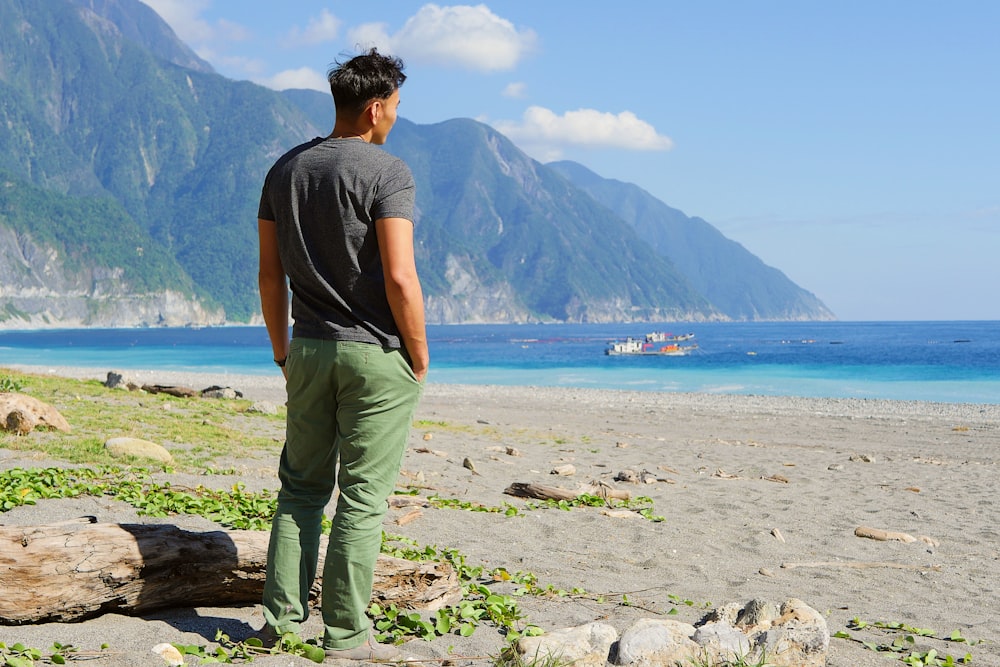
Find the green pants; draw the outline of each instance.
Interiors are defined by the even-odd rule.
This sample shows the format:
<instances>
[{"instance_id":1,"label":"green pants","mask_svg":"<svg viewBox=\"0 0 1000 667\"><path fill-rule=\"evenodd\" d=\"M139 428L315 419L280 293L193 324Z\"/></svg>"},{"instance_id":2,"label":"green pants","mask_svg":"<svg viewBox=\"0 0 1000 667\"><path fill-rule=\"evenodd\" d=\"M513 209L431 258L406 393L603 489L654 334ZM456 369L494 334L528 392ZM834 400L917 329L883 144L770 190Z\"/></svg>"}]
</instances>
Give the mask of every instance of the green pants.
<instances>
[{"instance_id":1,"label":"green pants","mask_svg":"<svg viewBox=\"0 0 1000 667\"><path fill-rule=\"evenodd\" d=\"M374 570L381 543L383 517L398 476L414 412L422 390L403 352L365 343L293 338L286 366L288 405L286 439L279 465L280 490L270 538L263 603L265 620L277 633L298 632L308 613L308 594L316 576L323 510L330 501L336 483L339 494L323 572L322 609L325 648L344 649L359 646L368 638L370 622L366 614L371 598Z\"/></svg>"}]
</instances>

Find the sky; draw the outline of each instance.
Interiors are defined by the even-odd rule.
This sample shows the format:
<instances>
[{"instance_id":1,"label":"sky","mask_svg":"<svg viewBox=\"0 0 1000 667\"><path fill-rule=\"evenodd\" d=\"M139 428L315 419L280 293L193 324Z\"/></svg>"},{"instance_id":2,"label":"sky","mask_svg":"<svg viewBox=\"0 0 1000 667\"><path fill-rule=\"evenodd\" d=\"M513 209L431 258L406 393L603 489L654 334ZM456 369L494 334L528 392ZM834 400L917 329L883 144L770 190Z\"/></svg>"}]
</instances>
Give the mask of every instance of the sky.
<instances>
[{"instance_id":1,"label":"sky","mask_svg":"<svg viewBox=\"0 0 1000 667\"><path fill-rule=\"evenodd\" d=\"M183 40L222 75L276 89L311 88L327 92L326 72L331 65L372 46L405 60L408 79L401 90L400 116L421 125L468 117L494 126L537 161L575 160L604 177L638 185L668 205L707 222L819 298L842 320L1000 320L1000 39L1000 3L993 0L930 1L922 0L705 0L697 2L674 0L492 0L487 4L425 4L396 0L369 2L227 0L146 0Z\"/></svg>"}]
</instances>

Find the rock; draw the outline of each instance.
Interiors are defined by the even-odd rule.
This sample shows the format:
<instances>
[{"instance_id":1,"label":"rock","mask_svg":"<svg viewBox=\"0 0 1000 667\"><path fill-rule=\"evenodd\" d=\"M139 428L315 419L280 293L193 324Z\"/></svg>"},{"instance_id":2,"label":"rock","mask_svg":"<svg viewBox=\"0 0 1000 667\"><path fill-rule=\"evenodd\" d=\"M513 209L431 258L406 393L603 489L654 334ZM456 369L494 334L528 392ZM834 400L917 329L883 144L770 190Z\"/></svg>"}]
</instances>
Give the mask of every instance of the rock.
<instances>
[{"instance_id":1,"label":"rock","mask_svg":"<svg viewBox=\"0 0 1000 667\"><path fill-rule=\"evenodd\" d=\"M820 614L800 600L792 598L780 606L771 601L755 599L741 606L737 603L727 604L709 613L704 620L702 626L729 626L746 637L752 647L752 651L742 654L753 660L759 660L762 653L768 664L777 667L821 667L825 665L829 644L829 634L825 620ZM721 627L717 632L719 637L723 637ZM719 659L728 657L720 654Z\"/></svg>"},{"instance_id":2,"label":"rock","mask_svg":"<svg viewBox=\"0 0 1000 667\"><path fill-rule=\"evenodd\" d=\"M161 643L152 647L151 651L161 657L169 667L179 667L185 664L185 659L178 649L171 644L167 643Z\"/></svg>"},{"instance_id":3,"label":"rock","mask_svg":"<svg viewBox=\"0 0 1000 667\"><path fill-rule=\"evenodd\" d=\"M606 664L612 644L617 640L618 634L614 627L600 622L595 622L582 626L556 630L537 637L523 637L518 640L516 647L519 654L525 658L523 664L572 664L576 667L602 667Z\"/></svg>"},{"instance_id":4,"label":"rock","mask_svg":"<svg viewBox=\"0 0 1000 667\"><path fill-rule=\"evenodd\" d=\"M247 408L246 412L251 413L255 413L273 415L277 414L278 410L276 405L267 401L257 401Z\"/></svg>"},{"instance_id":5,"label":"rock","mask_svg":"<svg viewBox=\"0 0 1000 667\"><path fill-rule=\"evenodd\" d=\"M137 438L127 437L114 437L105 442L105 449L114 456L119 457L132 456L151 459L164 463L173 463L173 457L163 446L153 442Z\"/></svg>"},{"instance_id":6,"label":"rock","mask_svg":"<svg viewBox=\"0 0 1000 667\"><path fill-rule=\"evenodd\" d=\"M31 415L20 409L14 409L7 415L5 425L6 430L17 435L25 435L29 433L34 429L36 422Z\"/></svg>"},{"instance_id":7,"label":"rock","mask_svg":"<svg viewBox=\"0 0 1000 667\"><path fill-rule=\"evenodd\" d=\"M53 407L33 397L24 394L14 393L0 393L0 424L4 429L8 429L10 425L14 431L23 435L38 427L52 428L64 432L71 432L70 426L63 416ZM12 412L21 413L9 419Z\"/></svg>"},{"instance_id":8,"label":"rock","mask_svg":"<svg viewBox=\"0 0 1000 667\"><path fill-rule=\"evenodd\" d=\"M724 622L711 622L698 627L692 637L693 641L703 649L701 653L704 658L712 660L712 664L728 664L736 662L740 659L751 654L753 650L753 646L749 637L734 626Z\"/></svg>"},{"instance_id":9,"label":"rock","mask_svg":"<svg viewBox=\"0 0 1000 667\"><path fill-rule=\"evenodd\" d=\"M240 392L230 387L212 386L202 390L200 395L204 398L221 399L234 400L232 399L242 398L243 394Z\"/></svg>"},{"instance_id":10,"label":"rock","mask_svg":"<svg viewBox=\"0 0 1000 667\"><path fill-rule=\"evenodd\" d=\"M639 475L633 470L628 469L619 472L612 478L616 481L632 483L639 483Z\"/></svg>"},{"instance_id":11,"label":"rock","mask_svg":"<svg viewBox=\"0 0 1000 667\"><path fill-rule=\"evenodd\" d=\"M755 632L758 628L765 629L771 626L781 615L781 610L777 604L766 600L753 599L746 604L737 614L734 625L749 633Z\"/></svg>"},{"instance_id":12,"label":"rock","mask_svg":"<svg viewBox=\"0 0 1000 667\"><path fill-rule=\"evenodd\" d=\"M659 480L654 475L645 469L638 473L630 468L617 473L613 480L624 482L638 484L652 484Z\"/></svg>"},{"instance_id":13,"label":"rock","mask_svg":"<svg viewBox=\"0 0 1000 667\"><path fill-rule=\"evenodd\" d=\"M553 631L539 637L523 637L515 646L525 664L566 663L588 667L600 667L605 664L640 667L687 667L695 664L710 667L738 664L766 664L770 667L821 667L825 665L829 646L829 635L825 620L820 614L794 597L781 605L765 600L752 600L744 604L730 603L712 611L696 626L673 620L648 618L638 620L626 629L617 640L613 627L599 623Z\"/></svg>"},{"instance_id":14,"label":"rock","mask_svg":"<svg viewBox=\"0 0 1000 667\"><path fill-rule=\"evenodd\" d=\"M778 667L825 667L829 644L829 632L823 616L800 600L790 599L781 606L781 615L770 628L756 638L757 647L764 651L768 661Z\"/></svg>"},{"instance_id":15,"label":"rock","mask_svg":"<svg viewBox=\"0 0 1000 667\"><path fill-rule=\"evenodd\" d=\"M550 474L563 476L573 476L576 472L575 466L571 464L564 464L555 467L551 470Z\"/></svg>"},{"instance_id":16,"label":"rock","mask_svg":"<svg viewBox=\"0 0 1000 667\"><path fill-rule=\"evenodd\" d=\"M698 657L702 648L690 638L695 634L695 628L688 624L673 620L659 619L640 619L624 631L609 657L609 662L616 665L633 665L637 667L674 667L691 664L693 659Z\"/></svg>"},{"instance_id":17,"label":"rock","mask_svg":"<svg viewBox=\"0 0 1000 667\"><path fill-rule=\"evenodd\" d=\"M138 388L138 385L134 382L126 378L121 372L115 371L108 371L104 385L106 388L128 390L133 391Z\"/></svg>"}]
</instances>

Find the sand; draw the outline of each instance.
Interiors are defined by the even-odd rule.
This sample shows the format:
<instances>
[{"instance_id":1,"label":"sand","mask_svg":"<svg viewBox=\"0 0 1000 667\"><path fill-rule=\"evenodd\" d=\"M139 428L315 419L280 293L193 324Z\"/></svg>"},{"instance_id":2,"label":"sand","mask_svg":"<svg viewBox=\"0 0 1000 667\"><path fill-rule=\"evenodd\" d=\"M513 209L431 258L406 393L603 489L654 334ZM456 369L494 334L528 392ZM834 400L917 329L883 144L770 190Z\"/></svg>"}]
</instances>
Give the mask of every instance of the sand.
<instances>
[{"instance_id":1,"label":"sand","mask_svg":"<svg viewBox=\"0 0 1000 667\"><path fill-rule=\"evenodd\" d=\"M820 399L431 384L426 387L405 458L400 487L421 475L428 493L496 507L508 503L523 510L516 516L431 507L405 526L394 523L410 509L390 510L385 529L423 544L459 550L472 565L534 573L540 585L571 594L519 598L526 619L548 630L601 620L621 630L638 618L663 616L695 623L710 606L761 598L779 601L797 597L826 616L831 633L847 629L852 619L898 623L982 642L972 645L918 637L917 649L975 657L973 665L1000 665L1000 546L994 513L1000 444L1000 405L943 404L876 400ZM55 640L87 650L110 645L92 664L104 667L163 664L149 649L160 641L212 646L217 627L236 637L262 624L259 606L170 610L142 618L108 615L81 623L0 627L0 641L47 649ZM651 499L663 522L604 514L600 508L525 509L525 501L503 493L515 481L574 489L594 479ZM3 523L46 523L91 513L103 521L144 521L125 505L84 499L46 502L0 515ZM451 636L406 645L411 653L454 660L457 664L488 663L505 641L492 627L483 626L470 638ZM202 387L227 383L254 400L284 401L279 377L207 376L158 372L128 373L144 382ZM855 640L832 638L828 665L840 667L899 664L898 654L876 653ZM902 532L927 541L878 541L854 535L858 526ZM247 474L256 486L275 489L276 456ZM849 632L857 638L888 644L897 634L874 629ZM104 377L93 369L30 369L72 377ZM615 477L626 470L651 473L652 483L616 482ZM0 468L44 463L22 460L13 452L0 450ZM259 665L307 665L305 659L283 656L255 660ZM566 464L576 469L570 477L551 473ZM304 634L318 631L315 615Z\"/></svg>"}]
</instances>

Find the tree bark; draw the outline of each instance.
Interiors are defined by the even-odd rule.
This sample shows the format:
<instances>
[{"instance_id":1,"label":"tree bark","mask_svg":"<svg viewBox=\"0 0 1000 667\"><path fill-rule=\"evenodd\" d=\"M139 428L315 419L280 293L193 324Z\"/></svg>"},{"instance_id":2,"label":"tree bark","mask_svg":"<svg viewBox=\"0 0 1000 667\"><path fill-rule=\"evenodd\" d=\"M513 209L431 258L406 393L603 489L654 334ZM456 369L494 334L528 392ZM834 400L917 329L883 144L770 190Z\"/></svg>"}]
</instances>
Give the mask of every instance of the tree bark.
<instances>
[{"instance_id":1,"label":"tree bark","mask_svg":"<svg viewBox=\"0 0 1000 667\"><path fill-rule=\"evenodd\" d=\"M256 531L191 532L167 524L98 524L85 520L37 526L0 526L0 624L81 621L110 612L138 615L162 608L235 605L260 602L263 588L269 532ZM404 608L432 610L460 602L462 594L456 574L447 562L413 562L380 555L376 569L374 600ZM326 545L325 536L320 549L320 573Z\"/></svg>"},{"instance_id":2,"label":"tree bark","mask_svg":"<svg viewBox=\"0 0 1000 667\"><path fill-rule=\"evenodd\" d=\"M628 491L615 489L605 484L596 483L573 490L533 483L513 482L503 492L513 496L546 500L571 500L581 495L593 495L602 497L606 499L629 500L631 495Z\"/></svg>"}]
</instances>

